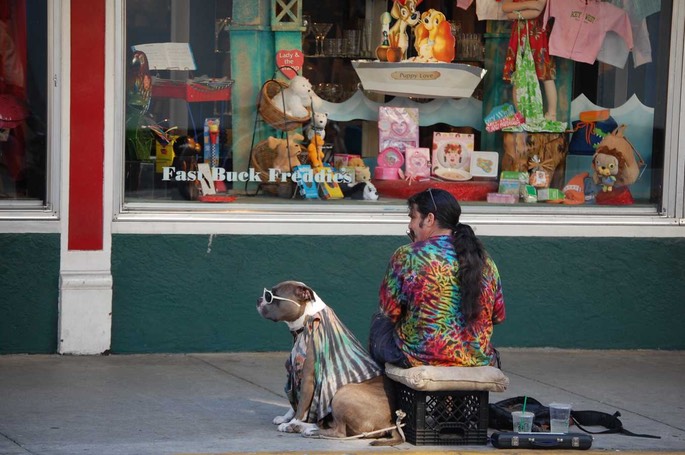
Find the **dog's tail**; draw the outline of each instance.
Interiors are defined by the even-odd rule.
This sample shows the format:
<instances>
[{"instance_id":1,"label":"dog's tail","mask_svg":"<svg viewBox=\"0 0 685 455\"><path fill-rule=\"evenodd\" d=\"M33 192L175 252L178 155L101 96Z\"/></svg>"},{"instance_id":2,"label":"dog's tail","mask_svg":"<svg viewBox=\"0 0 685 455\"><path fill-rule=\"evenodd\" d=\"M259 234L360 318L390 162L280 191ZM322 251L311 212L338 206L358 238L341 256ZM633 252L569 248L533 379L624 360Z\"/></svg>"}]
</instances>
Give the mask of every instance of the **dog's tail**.
<instances>
[{"instance_id":1,"label":"dog's tail","mask_svg":"<svg viewBox=\"0 0 685 455\"><path fill-rule=\"evenodd\" d=\"M402 436L397 429L392 429L389 438L382 438L376 439L369 444L372 446L394 446L400 444L404 442L404 440Z\"/></svg>"}]
</instances>

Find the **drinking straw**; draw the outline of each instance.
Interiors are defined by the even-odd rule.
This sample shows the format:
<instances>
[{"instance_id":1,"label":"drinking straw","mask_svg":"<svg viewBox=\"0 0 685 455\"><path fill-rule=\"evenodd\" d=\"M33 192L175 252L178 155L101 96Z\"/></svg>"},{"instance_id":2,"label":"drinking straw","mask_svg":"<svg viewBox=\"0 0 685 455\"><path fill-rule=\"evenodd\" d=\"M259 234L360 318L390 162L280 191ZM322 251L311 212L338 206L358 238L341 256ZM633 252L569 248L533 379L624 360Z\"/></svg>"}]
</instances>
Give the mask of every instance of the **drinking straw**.
<instances>
[{"instance_id":1,"label":"drinking straw","mask_svg":"<svg viewBox=\"0 0 685 455\"><path fill-rule=\"evenodd\" d=\"M524 396L524 400L522 410L522 414L521 419L519 422L519 432L522 432L524 428L524 418L526 410L527 398L527 396Z\"/></svg>"}]
</instances>

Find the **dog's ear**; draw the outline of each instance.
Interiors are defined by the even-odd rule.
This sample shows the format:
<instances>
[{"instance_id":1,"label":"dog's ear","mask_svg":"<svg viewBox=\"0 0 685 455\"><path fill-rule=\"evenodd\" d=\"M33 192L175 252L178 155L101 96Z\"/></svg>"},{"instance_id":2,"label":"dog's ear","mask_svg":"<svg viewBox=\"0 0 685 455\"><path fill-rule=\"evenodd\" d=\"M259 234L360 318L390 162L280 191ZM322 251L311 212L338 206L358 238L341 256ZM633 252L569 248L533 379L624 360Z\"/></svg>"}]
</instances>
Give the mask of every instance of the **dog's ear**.
<instances>
[{"instance_id":1,"label":"dog's ear","mask_svg":"<svg viewBox=\"0 0 685 455\"><path fill-rule=\"evenodd\" d=\"M395 19L399 19L400 17L400 5L398 1L394 1L390 13L392 18L393 17Z\"/></svg>"},{"instance_id":2,"label":"dog's ear","mask_svg":"<svg viewBox=\"0 0 685 455\"><path fill-rule=\"evenodd\" d=\"M298 300L307 302L314 300L314 291L303 283L300 283L295 290L295 294Z\"/></svg>"}]
</instances>

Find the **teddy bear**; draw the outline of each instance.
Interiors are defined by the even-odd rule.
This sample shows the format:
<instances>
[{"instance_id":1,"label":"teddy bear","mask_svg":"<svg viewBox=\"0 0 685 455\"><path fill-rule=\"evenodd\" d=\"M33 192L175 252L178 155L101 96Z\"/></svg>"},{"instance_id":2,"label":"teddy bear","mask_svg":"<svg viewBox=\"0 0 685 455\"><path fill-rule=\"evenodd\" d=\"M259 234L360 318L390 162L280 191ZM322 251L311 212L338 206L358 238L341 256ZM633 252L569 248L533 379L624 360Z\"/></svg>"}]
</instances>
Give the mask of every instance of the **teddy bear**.
<instances>
[{"instance_id":1,"label":"teddy bear","mask_svg":"<svg viewBox=\"0 0 685 455\"><path fill-rule=\"evenodd\" d=\"M623 156L618 150L610 148L606 146L602 146L598 148L593 157L592 166L594 172L593 177L594 184L601 184L603 192L612 191L614 186L619 179L621 172L625 169L627 164Z\"/></svg>"},{"instance_id":2,"label":"teddy bear","mask_svg":"<svg viewBox=\"0 0 685 455\"><path fill-rule=\"evenodd\" d=\"M299 118L304 118L309 116L309 112L307 108L311 105L313 92L311 84L307 78L298 75L292 78L289 85L280 92L275 95L273 99L278 109L289 116Z\"/></svg>"},{"instance_id":3,"label":"teddy bear","mask_svg":"<svg viewBox=\"0 0 685 455\"><path fill-rule=\"evenodd\" d=\"M307 138L311 141L314 135L319 135L323 139L325 139L326 132L325 130L328 120L328 112L314 112L312 116L309 124L306 129Z\"/></svg>"},{"instance_id":4,"label":"teddy bear","mask_svg":"<svg viewBox=\"0 0 685 455\"><path fill-rule=\"evenodd\" d=\"M269 148L276 151L276 155L271 166L273 169L277 169L281 172L290 172L292 168L301 164L299 160L298 156L302 151L301 141L305 138L299 133L289 134L288 138L276 138L271 136L267 139Z\"/></svg>"}]
</instances>

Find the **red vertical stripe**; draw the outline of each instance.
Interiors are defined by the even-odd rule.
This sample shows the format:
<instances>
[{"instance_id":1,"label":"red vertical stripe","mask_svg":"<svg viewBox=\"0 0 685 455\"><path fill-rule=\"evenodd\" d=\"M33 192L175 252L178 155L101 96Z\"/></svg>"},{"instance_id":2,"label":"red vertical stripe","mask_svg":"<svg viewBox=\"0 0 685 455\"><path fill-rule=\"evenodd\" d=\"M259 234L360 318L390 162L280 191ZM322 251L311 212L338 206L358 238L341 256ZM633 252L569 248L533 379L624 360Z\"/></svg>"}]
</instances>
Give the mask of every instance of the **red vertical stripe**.
<instances>
[{"instance_id":1,"label":"red vertical stripe","mask_svg":"<svg viewBox=\"0 0 685 455\"><path fill-rule=\"evenodd\" d=\"M105 46L105 0L71 0L71 88L69 190L69 209L68 250L101 250L103 246L104 110Z\"/></svg>"}]
</instances>

